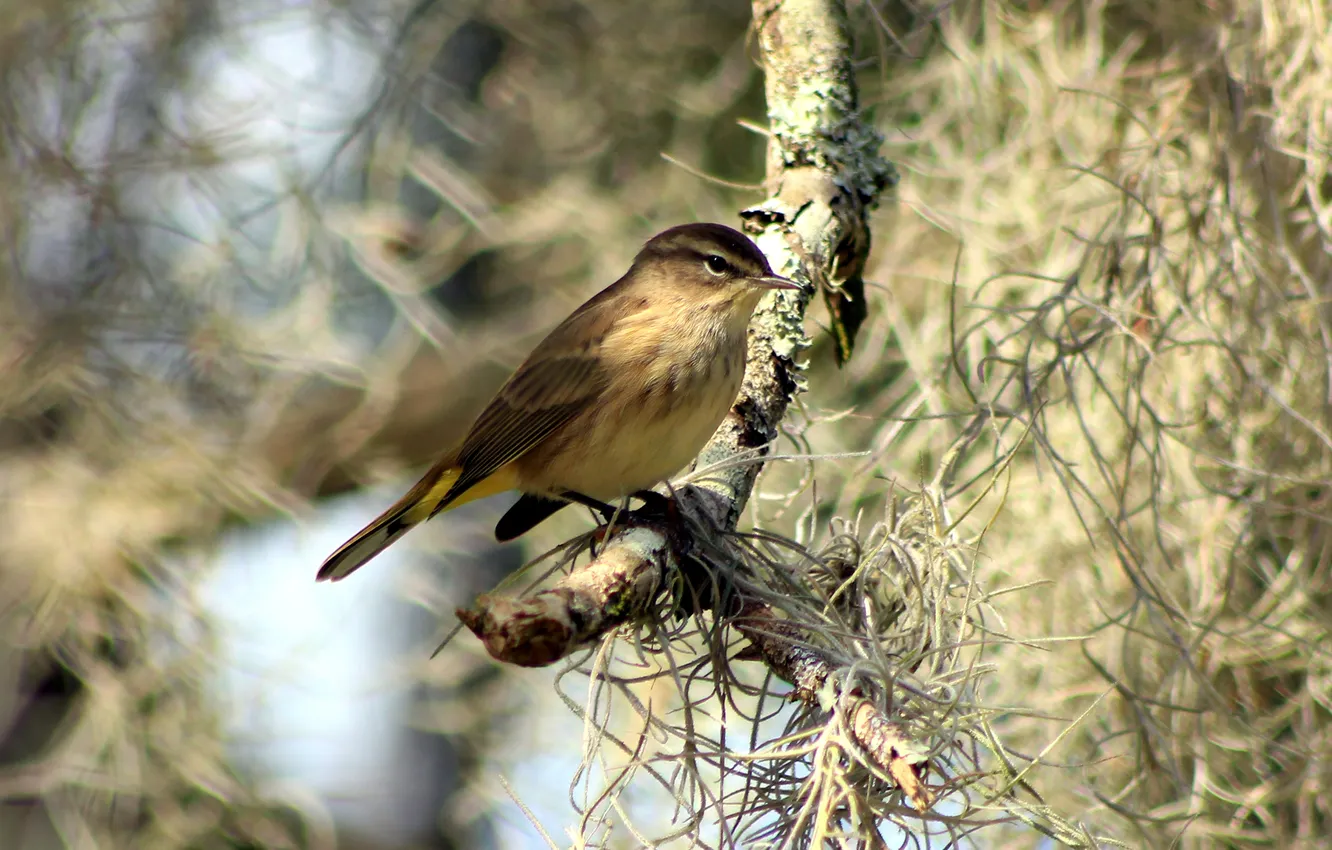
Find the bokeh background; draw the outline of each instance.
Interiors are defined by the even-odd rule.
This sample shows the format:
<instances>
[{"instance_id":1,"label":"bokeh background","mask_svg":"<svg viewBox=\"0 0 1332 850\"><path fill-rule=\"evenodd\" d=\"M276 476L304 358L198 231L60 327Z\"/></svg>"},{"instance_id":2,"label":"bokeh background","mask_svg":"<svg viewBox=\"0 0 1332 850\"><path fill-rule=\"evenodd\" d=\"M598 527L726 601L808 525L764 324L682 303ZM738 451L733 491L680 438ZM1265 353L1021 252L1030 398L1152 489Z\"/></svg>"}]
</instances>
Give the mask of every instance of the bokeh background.
<instances>
[{"instance_id":1,"label":"bokeh background","mask_svg":"<svg viewBox=\"0 0 1332 850\"><path fill-rule=\"evenodd\" d=\"M501 498L437 519L364 573L331 588L312 583L320 559L403 489L555 321L624 270L643 238L682 220L724 220L763 197L764 106L748 5L730 0L436 0L420 4L52 0L0 5L0 708L0 846L7 848L530 847L579 843L580 806L601 805L589 771L604 749L580 718L587 678L495 666L465 633L430 661L456 607L590 522L572 511L508 548L489 540ZM957 585L983 593L984 627L957 637L954 713L922 723L927 743L972 741L975 767L1002 779L948 801L958 839L973 846L1052 847L1054 838L1010 815L1008 788L1051 818L1136 847L1318 847L1332 831L1329 630L1332 626L1332 177L1332 45L1324 2L849 2L862 103L903 179L875 215L866 284L869 313L852 360L839 369L820 306L809 317L808 387L779 447L785 453L865 455L770 464L745 521L816 548L839 531L864 538L904 500L936 506L936 533L958 547ZM670 834L671 805L628 784L593 846L633 847ZM642 704L671 711L671 689L651 680ZM934 779L962 783L957 762Z\"/></svg>"}]
</instances>

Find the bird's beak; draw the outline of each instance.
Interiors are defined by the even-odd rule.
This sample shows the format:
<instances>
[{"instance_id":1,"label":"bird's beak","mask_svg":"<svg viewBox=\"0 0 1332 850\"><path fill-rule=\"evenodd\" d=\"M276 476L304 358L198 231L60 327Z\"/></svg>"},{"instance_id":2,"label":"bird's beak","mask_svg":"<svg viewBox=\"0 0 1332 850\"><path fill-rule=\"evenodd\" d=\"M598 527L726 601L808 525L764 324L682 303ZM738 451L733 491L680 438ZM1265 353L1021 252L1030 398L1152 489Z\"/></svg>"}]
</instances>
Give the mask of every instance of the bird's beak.
<instances>
[{"instance_id":1,"label":"bird's beak","mask_svg":"<svg viewBox=\"0 0 1332 850\"><path fill-rule=\"evenodd\" d=\"M757 287L769 289L779 289L799 291L805 290L801 285L787 278L775 275L769 275L769 276L750 278L751 283Z\"/></svg>"}]
</instances>

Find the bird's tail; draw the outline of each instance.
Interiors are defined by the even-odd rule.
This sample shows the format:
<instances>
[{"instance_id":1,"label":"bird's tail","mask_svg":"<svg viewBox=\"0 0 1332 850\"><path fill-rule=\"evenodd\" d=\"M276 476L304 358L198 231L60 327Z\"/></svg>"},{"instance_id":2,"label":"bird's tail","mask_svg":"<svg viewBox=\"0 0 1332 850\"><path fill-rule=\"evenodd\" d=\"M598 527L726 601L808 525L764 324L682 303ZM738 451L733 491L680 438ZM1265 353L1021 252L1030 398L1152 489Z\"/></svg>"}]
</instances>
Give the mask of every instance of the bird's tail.
<instances>
[{"instance_id":1,"label":"bird's tail","mask_svg":"<svg viewBox=\"0 0 1332 850\"><path fill-rule=\"evenodd\" d=\"M405 495L328 557L319 570L316 580L340 580L370 560L417 525L438 513L482 497L513 488L512 470L503 469L460 493L450 493L461 472L461 468L439 464L434 467Z\"/></svg>"}]
</instances>

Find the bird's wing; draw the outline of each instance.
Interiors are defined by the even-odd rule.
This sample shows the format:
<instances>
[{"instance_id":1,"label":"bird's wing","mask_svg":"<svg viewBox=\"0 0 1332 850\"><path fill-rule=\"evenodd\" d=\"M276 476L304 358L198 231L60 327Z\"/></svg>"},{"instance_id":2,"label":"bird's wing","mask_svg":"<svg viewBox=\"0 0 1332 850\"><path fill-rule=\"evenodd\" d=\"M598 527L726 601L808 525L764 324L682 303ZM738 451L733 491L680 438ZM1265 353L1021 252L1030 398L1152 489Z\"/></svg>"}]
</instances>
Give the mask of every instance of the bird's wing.
<instances>
[{"instance_id":1,"label":"bird's wing","mask_svg":"<svg viewBox=\"0 0 1332 850\"><path fill-rule=\"evenodd\" d=\"M646 299L622 294L627 276L590 299L550 333L504 385L469 430L461 445L437 462L408 493L334 553L321 565L319 580L341 580L415 526L462 499L470 489L475 497L488 489L479 485L575 418L581 412L597 405L610 380L602 358L601 344L617 322L646 308ZM512 487L510 479L499 479L489 493ZM528 527L539 521L527 516Z\"/></svg>"},{"instance_id":2,"label":"bird's wing","mask_svg":"<svg viewBox=\"0 0 1332 850\"><path fill-rule=\"evenodd\" d=\"M594 404L610 382L600 352L602 341L618 320L642 308L638 303L615 297L615 286L593 298L550 333L506 383L474 423L455 455L460 474L435 512L463 493L521 456Z\"/></svg>"}]
</instances>

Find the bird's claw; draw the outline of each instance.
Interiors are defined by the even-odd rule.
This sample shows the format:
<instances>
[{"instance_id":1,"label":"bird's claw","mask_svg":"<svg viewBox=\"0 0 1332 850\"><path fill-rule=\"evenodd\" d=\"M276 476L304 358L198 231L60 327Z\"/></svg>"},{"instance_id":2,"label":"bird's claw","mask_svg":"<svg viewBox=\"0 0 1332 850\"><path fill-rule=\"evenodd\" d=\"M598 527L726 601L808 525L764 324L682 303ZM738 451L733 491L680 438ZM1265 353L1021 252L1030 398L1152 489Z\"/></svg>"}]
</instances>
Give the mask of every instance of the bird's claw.
<instances>
[{"instance_id":1,"label":"bird's claw","mask_svg":"<svg viewBox=\"0 0 1332 850\"><path fill-rule=\"evenodd\" d=\"M651 523L666 522L672 524L679 524L679 509L676 500L672 497L650 490L639 490L630 495L638 499L644 504L639 508L630 512L630 516L634 519Z\"/></svg>"}]
</instances>

